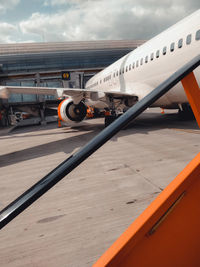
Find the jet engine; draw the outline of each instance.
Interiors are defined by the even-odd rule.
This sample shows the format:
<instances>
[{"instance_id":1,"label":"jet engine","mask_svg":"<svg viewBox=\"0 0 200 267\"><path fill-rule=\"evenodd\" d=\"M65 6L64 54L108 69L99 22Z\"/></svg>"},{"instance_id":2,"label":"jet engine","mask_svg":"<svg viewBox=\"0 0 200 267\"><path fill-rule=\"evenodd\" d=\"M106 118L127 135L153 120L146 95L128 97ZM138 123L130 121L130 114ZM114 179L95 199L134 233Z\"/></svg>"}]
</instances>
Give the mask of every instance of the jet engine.
<instances>
[{"instance_id":1,"label":"jet engine","mask_svg":"<svg viewBox=\"0 0 200 267\"><path fill-rule=\"evenodd\" d=\"M67 98L60 103L58 107L58 115L59 119L65 122L81 122L85 117L87 113L87 108L85 104L81 101L80 103L76 105L74 104L72 99L71 98Z\"/></svg>"}]
</instances>

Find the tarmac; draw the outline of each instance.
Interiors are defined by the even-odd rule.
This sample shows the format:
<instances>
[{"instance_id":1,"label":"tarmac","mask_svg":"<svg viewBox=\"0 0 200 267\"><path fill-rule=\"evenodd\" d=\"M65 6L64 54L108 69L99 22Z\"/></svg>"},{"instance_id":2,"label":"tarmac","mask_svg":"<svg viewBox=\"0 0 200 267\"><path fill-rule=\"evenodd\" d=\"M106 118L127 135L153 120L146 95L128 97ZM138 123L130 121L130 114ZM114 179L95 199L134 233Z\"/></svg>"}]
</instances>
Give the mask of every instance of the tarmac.
<instances>
[{"instance_id":1,"label":"tarmac","mask_svg":"<svg viewBox=\"0 0 200 267\"><path fill-rule=\"evenodd\" d=\"M158 195L200 151L200 132L195 120L184 121L179 119L175 111L168 111L162 115L159 109L150 109L133 122L125 129L121 131L94 154L84 162L21 214L0 231L0 266L6 266L52 267L67 266L74 267L91 266L124 231L134 220ZM83 121L72 128L65 126L58 128L56 122L42 126L33 126L16 128L9 132L0 132L0 210L7 205L87 142L104 128L104 123L102 118Z\"/></svg>"}]
</instances>

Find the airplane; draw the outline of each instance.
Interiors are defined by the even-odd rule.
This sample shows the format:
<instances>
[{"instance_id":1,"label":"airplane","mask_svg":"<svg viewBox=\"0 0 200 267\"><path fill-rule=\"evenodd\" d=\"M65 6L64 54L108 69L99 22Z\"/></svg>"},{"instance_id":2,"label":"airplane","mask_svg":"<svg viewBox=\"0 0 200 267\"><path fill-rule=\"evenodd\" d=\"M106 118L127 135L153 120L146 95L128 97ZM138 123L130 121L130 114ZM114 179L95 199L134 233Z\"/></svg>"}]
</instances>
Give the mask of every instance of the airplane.
<instances>
[{"instance_id":1,"label":"airplane","mask_svg":"<svg viewBox=\"0 0 200 267\"><path fill-rule=\"evenodd\" d=\"M85 89L67 88L22 87L8 86L0 86L0 97L4 98L8 98L11 93L40 94L53 95L59 98L62 97L66 98L58 105L58 116L60 120L68 123L75 122L80 122L86 117L87 111L87 105L100 109L105 110L105 126L109 125L117 116L125 111L152 91L156 87L182 66L200 53L200 8L197 11L169 28L126 55L92 77L86 84ZM181 84L179 82L175 87L153 104L152 107L159 107L167 109L178 109L184 113L188 113L188 100ZM200 68L198 67L194 72L198 83L200 84Z\"/></svg>"}]
</instances>

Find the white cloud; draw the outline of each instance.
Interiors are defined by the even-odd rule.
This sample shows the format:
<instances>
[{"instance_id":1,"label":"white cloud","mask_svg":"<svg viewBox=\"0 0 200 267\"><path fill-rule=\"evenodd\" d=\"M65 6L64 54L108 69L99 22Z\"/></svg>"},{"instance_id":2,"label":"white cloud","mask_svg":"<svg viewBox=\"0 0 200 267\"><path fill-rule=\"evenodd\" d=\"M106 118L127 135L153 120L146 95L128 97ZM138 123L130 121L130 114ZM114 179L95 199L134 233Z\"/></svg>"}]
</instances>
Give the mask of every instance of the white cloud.
<instances>
[{"instance_id":1,"label":"white cloud","mask_svg":"<svg viewBox=\"0 0 200 267\"><path fill-rule=\"evenodd\" d=\"M199 0L179 0L175 1L169 0L162 1L152 0L123 0L123 5L121 0L58 0L43 0L43 2L39 0L34 0L38 3L52 5L46 8L46 13L35 12L27 19L13 25L9 23L0 23L0 43L13 42L30 42L27 40L44 41L92 40L105 39L148 39L155 35L196 9L200 8ZM15 7L24 0L0 0L0 11ZM48 13L50 9L54 12Z\"/></svg>"},{"instance_id":2,"label":"white cloud","mask_svg":"<svg viewBox=\"0 0 200 267\"><path fill-rule=\"evenodd\" d=\"M11 43L15 41L13 39L12 36L16 36L16 32L18 32L18 28L15 26L14 25L3 22L4 23L0 23L0 43Z\"/></svg>"},{"instance_id":3,"label":"white cloud","mask_svg":"<svg viewBox=\"0 0 200 267\"><path fill-rule=\"evenodd\" d=\"M12 9L17 6L20 2L22 0L0 0L0 11L3 12L4 12L8 9Z\"/></svg>"},{"instance_id":4,"label":"white cloud","mask_svg":"<svg viewBox=\"0 0 200 267\"><path fill-rule=\"evenodd\" d=\"M44 5L48 6L49 5L55 6L64 5L68 5L79 4L79 5L84 3L87 2L92 2L91 0L67 0L69 1L63 0L45 0ZM95 1L102 1L100 0L93 0L93 2Z\"/></svg>"},{"instance_id":5,"label":"white cloud","mask_svg":"<svg viewBox=\"0 0 200 267\"><path fill-rule=\"evenodd\" d=\"M71 7L57 9L57 13L49 14L34 13L30 18L21 22L20 27L23 33L35 34L40 36L41 40L52 41L82 40L101 39L147 39L171 25L183 17L189 12L183 7L185 6L189 10L193 11L192 4L190 4L185 0L179 0L175 1L169 0L162 1L152 0L123 0L123 6L122 1L116 0L106 1L108 0L71 0L67 1L63 0L46 0L46 4L56 5L71 4Z\"/></svg>"}]
</instances>

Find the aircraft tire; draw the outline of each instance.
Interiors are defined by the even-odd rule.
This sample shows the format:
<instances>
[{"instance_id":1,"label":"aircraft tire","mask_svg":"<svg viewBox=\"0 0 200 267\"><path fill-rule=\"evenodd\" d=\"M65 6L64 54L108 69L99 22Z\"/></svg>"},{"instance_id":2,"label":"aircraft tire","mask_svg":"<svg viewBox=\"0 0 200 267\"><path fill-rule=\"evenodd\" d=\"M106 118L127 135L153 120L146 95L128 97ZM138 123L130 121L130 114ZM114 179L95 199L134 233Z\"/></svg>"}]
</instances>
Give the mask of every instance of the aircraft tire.
<instances>
[{"instance_id":1,"label":"aircraft tire","mask_svg":"<svg viewBox=\"0 0 200 267\"><path fill-rule=\"evenodd\" d=\"M105 116L105 124L104 122L105 127L109 126L117 117L112 115L108 116Z\"/></svg>"}]
</instances>

